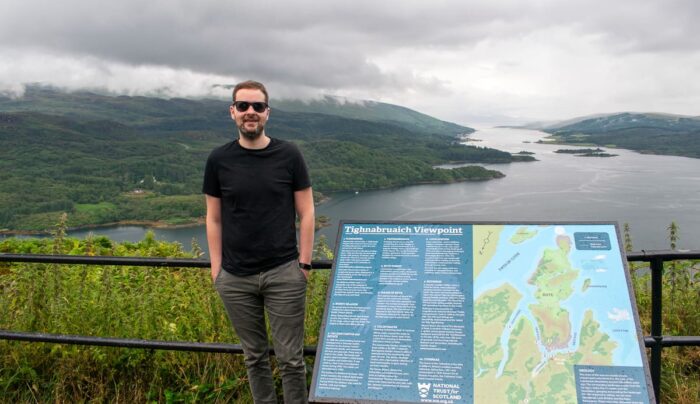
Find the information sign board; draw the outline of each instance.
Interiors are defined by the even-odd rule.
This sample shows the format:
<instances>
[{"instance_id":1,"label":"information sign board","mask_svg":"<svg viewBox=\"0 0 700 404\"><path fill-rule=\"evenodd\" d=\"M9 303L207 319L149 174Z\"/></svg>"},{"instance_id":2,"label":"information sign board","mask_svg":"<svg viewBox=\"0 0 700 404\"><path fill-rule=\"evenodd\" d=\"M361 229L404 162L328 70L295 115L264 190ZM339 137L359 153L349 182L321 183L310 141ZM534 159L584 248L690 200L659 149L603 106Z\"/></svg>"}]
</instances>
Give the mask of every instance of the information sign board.
<instances>
[{"instance_id":1,"label":"information sign board","mask_svg":"<svg viewBox=\"0 0 700 404\"><path fill-rule=\"evenodd\" d=\"M616 223L521 223L383 222L377 223L341 222L309 398L314 402L355 403L442 403L446 404L512 402L594 403L604 401L620 403L646 403L654 401L636 309Z\"/></svg>"}]
</instances>

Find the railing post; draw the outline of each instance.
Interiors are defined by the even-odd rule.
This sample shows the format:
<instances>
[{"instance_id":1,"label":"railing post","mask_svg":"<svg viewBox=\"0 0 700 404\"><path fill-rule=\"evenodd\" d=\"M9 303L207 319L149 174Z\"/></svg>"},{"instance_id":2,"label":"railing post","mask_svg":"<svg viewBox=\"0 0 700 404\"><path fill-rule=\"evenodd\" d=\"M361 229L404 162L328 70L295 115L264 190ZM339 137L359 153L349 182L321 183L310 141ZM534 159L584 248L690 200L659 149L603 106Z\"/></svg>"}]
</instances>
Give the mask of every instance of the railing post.
<instances>
[{"instance_id":1,"label":"railing post","mask_svg":"<svg viewBox=\"0 0 700 404\"><path fill-rule=\"evenodd\" d=\"M664 261L660 258L654 258L650 260L651 278L651 292L652 296L651 315L651 335L655 342L651 349L651 359L650 368L654 392L657 403L661 403L660 391L661 373L662 335L662 285L663 267Z\"/></svg>"}]
</instances>

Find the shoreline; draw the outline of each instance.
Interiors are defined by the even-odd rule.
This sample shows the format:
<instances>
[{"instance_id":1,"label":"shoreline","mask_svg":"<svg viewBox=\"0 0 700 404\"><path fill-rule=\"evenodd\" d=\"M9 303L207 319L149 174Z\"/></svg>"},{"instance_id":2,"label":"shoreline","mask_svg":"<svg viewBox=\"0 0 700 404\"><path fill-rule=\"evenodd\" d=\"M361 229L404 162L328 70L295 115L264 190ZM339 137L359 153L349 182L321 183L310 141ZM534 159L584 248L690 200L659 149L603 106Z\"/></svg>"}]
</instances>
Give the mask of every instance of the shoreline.
<instances>
[{"instance_id":1,"label":"shoreline","mask_svg":"<svg viewBox=\"0 0 700 404\"><path fill-rule=\"evenodd\" d=\"M161 220L127 220L98 224L89 224L65 228L67 232L71 232L92 229L109 227L130 226L140 226L148 228L161 229L171 229L193 227L205 224L205 218L193 218L193 220L185 223L171 224ZM0 230L0 235L13 236L28 236L35 235L50 236L52 232L48 230L4 230Z\"/></svg>"},{"instance_id":2,"label":"shoreline","mask_svg":"<svg viewBox=\"0 0 700 404\"><path fill-rule=\"evenodd\" d=\"M110 227L129 226L137 226L149 229L173 229L195 227L200 226L205 224L205 218L198 218L187 223L175 224L169 224L163 221L135 220L129 220L99 224L94 224L71 227L66 229L66 232L71 232L92 229L97 229ZM51 236L52 231L28 230L0 230L0 236L31 236L36 235L47 236ZM330 225L326 216L321 215L316 217L316 224L315 229L316 231L322 228ZM322 204L332 199L326 196L321 203ZM323 221L318 219L323 217Z\"/></svg>"},{"instance_id":3,"label":"shoreline","mask_svg":"<svg viewBox=\"0 0 700 404\"><path fill-rule=\"evenodd\" d=\"M141 226L146 228L161 229L173 229L199 226L205 224L205 217L199 217L185 223L170 224L162 220L125 220L113 222L97 224L89 224L70 227L66 228L66 232L70 232L100 228L126 226ZM488 177L458 180L445 182L437 181L425 181L408 184L387 187L371 188L356 190L341 190L329 192L330 193L355 193L372 191L396 189L413 186L428 185L446 185L464 182L479 182L500 179L506 176L499 171L499 175ZM18 230L0 229L0 236L51 236L52 230ZM321 196L315 206L319 206L334 199L326 193L319 192ZM316 230L327 226L330 224L322 223L316 226ZM458 164L471 164L469 163L455 163Z\"/></svg>"},{"instance_id":4,"label":"shoreline","mask_svg":"<svg viewBox=\"0 0 700 404\"><path fill-rule=\"evenodd\" d=\"M481 178L467 179L443 182L439 181L425 181L408 184L393 186L361 189L353 190L352 189L346 190L331 191L330 194L349 193L356 193L386 190L394 190L406 187L425 185L447 185L465 182L480 182L505 178L505 174L500 173L502 175L493 177ZM333 199L325 193L325 197L323 201L316 205L316 207ZM442 168L446 170L451 168ZM508 162L503 164L509 164Z\"/></svg>"},{"instance_id":5,"label":"shoreline","mask_svg":"<svg viewBox=\"0 0 700 404\"><path fill-rule=\"evenodd\" d=\"M616 150L622 150L632 152L643 155L678 157L696 159L700 159L700 157L697 157L689 155L665 153L654 150L649 150L635 149L627 147L623 147L616 145L605 145L593 143L570 143L555 139L556 135L548 134L549 135L537 141L533 142L534 143L546 145L569 146L578 147L591 147L606 148Z\"/></svg>"}]
</instances>

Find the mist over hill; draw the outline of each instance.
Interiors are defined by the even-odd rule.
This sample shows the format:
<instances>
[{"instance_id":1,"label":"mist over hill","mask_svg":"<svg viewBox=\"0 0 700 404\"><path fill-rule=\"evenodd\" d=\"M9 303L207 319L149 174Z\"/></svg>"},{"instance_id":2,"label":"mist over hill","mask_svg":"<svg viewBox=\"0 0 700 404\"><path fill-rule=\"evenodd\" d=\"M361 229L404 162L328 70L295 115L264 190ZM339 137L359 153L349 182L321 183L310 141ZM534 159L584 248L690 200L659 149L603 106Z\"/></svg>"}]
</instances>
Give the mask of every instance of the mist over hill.
<instances>
[{"instance_id":1,"label":"mist over hill","mask_svg":"<svg viewBox=\"0 0 700 404\"><path fill-rule=\"evenodd\" d=\"M421 130L427 133L447 135L457 135L473 133L474 129L449 122L439 120L425 114L400 106L374 101L351 100L337 97L327 96L320 99L306 100L287 100L273 101L271 106L290 112L310 112L334 115L352 119L357 119L390 124L403 127L409 130Z\"/></svg>"},{"instance_id":2,"label":"mist over hill","mask_svg":"<svg viewBox=\"0 0 700 404\"><path fill-rule=\"evenodd\" d=\"M658 113L645 113L624 112L612 114L602 114L584 117L576 118L546 126L544 129L554 131L571 131L576 130L588 133L600 133L618 130L642 127L663 129L677 131L690 131L700 129L700 117Z\"/></svg>"}]
</instances>

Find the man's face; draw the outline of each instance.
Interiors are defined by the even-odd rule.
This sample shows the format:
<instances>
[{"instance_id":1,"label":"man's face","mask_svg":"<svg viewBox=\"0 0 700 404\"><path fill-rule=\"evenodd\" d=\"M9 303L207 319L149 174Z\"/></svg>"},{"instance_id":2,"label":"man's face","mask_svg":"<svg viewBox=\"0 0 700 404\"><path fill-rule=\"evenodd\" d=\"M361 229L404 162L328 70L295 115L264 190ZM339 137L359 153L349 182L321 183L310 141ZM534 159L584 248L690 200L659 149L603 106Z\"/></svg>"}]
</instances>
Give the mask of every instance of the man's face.
<instances>
[{"instance_id":1,"label":"man's face","mask_svg":"<svg viewBox=\"0 0 700 404\"><path fill-rule=\"evenodd\" d=\"M265 109L262 113L255 112L251 105L246 111L239 111L233 104L230 108L231 117L235 121L241 135L250 140L254 140L264 133L264 126L269 116L269 108ZM245 101L249 103L260 102L265 102L265 96L260 90L254 89L241 89L236 93L235 102Z\"/></svg>"}]
</instances>

